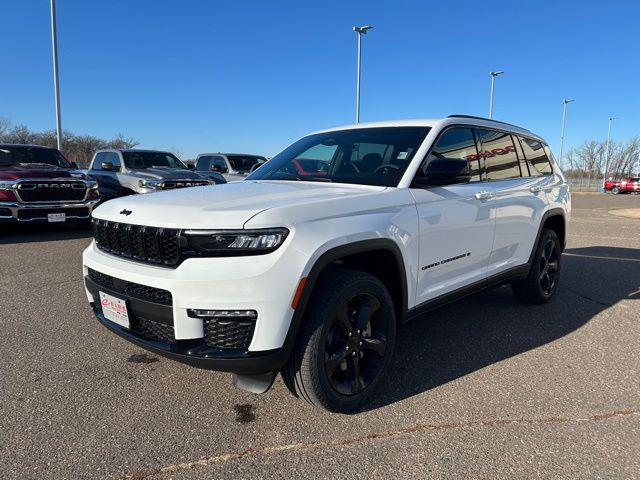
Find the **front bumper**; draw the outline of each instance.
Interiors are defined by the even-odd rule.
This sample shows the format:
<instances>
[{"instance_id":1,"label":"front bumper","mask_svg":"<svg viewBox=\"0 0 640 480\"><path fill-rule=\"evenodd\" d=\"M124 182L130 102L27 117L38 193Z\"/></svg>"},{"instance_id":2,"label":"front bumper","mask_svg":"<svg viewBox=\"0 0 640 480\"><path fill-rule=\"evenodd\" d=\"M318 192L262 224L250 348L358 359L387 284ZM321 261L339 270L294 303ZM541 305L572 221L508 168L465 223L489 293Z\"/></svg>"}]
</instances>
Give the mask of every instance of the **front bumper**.
<instances>
[{"instance_id":1,"label":"front bumper","mask_svg":"<svg viewBox=\"0 0 640 480\"><path fill-rule=\"evenodd\" d=\"M99 202L99 198L81 202L57 203L38 203L28 204L16 202L0 202L0 222L17 222L21 223L40 222L48 222L48 213L65 213L65 220L75 221L88 220L91 216L91 212Z\"/></svg>"},{"instance_id":2,"label":"front bumper","mask_svg":"<svg viewBox=\"0 0 640 480\"><path fill-rule=\"evenodd\" d=\"M154 291L150 296L145 294L145 299L151 298L158 292L164 302L160 316L151 317L154 313L146 309L141 316L165 324L171 328L171 336L177 345L202 344L205 339L211 339L211 324L197 314L196 310L239 311L256 311L256 316L253 332L241 358L259 356L282 349L288 337L294 312L291 305L307 256L302 252L292 248L283 259L286 245L269 254L245 257L189 258L174 268L144 263L106 253L98 249L94 242L83 252L83 271L88 302L94 304L100 301L98 291L106 291L99 275L112 277L117 284L114 296L127 300L134 314L140 306L140 297L132 298L127 293L136 291L122 287L123 282ZM91 281L90 273L101 282L99 290Z\"/></svg>"},{"instance_id":3,"label":"front bumper","mask_svg":"<svg viewBox=\"0 0 640 480\"><path fill-rule=\"evenodd\" d=\"M103 314L100 306L94 300L91 305L93 311L99 322L109 330L127 340L145 349L166 357L198 368L235 373L241 375L258 375L277 371L283 366L287 359L285 350L281 348L266 351L252 352L246 349L240 350L227 350L211 347L202 339L176 340L164 341L151 338L133 329L128 329L108 320ZM97 283L86 275L85 280L85 286L88 292L93 298L98 299L100 291L126 300L131 320L141 317L158 325L173 327L172 306L141 299L134 295L130 296Z\"/></svg>"}]
</instances>

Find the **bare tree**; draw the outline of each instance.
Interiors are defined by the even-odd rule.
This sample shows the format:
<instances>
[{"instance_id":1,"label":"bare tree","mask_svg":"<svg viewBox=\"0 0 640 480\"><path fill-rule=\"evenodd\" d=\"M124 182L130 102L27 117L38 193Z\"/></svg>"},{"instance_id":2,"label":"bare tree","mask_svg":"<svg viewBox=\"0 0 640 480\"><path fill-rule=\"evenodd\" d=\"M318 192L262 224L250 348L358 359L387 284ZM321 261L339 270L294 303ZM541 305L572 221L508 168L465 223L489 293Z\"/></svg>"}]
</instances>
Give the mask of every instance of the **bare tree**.
<instances>
[{"instance_id":1,"label":"bare tree","mask_svg":"<svg viewBox=\"0 0 640 480\"><path fill-rule=\"evenodd\" d=\"M119 134L110 140L106 140L90 135L77 135L65 130L62 137L62 151L69 160L76 162L79 166L84 167L88 165L95 151L102 148L131 148L139 144L132 138ZM21 125L11 126L11 122L8 119L0 118L0 142L22 144L32 144L52 147L56 147L57 143L55 130L48 130L41 132L31 132L28 127Z\"/></svg>"}]
</instances>

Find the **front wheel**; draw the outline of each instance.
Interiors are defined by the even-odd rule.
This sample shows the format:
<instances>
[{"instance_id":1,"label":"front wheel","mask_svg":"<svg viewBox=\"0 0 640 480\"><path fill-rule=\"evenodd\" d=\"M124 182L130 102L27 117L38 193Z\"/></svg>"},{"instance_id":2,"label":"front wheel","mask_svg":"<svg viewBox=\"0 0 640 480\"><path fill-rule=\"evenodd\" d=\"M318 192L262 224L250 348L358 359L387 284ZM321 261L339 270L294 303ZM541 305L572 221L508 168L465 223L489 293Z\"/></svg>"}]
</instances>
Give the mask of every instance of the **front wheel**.
<instances>
[{"instance_id":1,"label":"front wheel","mask_svg":"<svg viewBox=\"0 0 640 480\"><path fill-rule=\"evenodd\" d=\"M335 412L348 412L357 409L372 397L388 369L394 349L396 330L396 322L393 302L386 288L376 277L363 272L335 268L323 276L314 292L303 319L302 331L289 361L282 373L286 386L296 395L319 407Z\"/></svg>"},{"instance_id":2,"label":"front wheel","mask_svg":"<svg viewBox=\"0 0 640 480\"><path fill-rule=\"evenodd\" d=\"M614 186L611 191L612 191L612 193L616 195L620 193L620 190L618 186Z\"/></svg>"}]
</instances>

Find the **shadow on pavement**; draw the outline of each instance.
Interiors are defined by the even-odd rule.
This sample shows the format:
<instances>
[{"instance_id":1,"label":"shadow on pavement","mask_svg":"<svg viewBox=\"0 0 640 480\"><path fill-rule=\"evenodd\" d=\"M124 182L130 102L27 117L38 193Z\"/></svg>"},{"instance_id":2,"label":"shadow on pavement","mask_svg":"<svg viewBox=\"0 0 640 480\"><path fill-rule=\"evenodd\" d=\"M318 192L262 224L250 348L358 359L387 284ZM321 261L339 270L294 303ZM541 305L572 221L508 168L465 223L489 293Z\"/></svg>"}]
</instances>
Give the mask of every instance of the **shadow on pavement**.
<instances>
[{"instance_id":1,"label":"shadow on pavement","mask_svg":"<svg viewBox=\"0 0 640 480\"><path fill-rule=\"evenodd\" d=\"M640 252L636 249L598 246L565 250L559 288L554 299L546 305L529 305L516 302L508 286L482 292L427 314L422 318L402 326L398 333L395 357L387 380L366 410L372 410L417 395L493 364L554 341L580 328L602 311L624 299L640 300Z\"/></svg>"},{"instance_id":2,"label":"shadow on pavement","mask_svg":"<svg viewBox=\"0 0 640 480\"><path fill-rule=\"evenodd\" d=\"M92 236L91 230L88 224L77 223L59 224L0 224L0 244L14 244L55 241L72 239L89 238Z\"/></svg>"}]
</instances>

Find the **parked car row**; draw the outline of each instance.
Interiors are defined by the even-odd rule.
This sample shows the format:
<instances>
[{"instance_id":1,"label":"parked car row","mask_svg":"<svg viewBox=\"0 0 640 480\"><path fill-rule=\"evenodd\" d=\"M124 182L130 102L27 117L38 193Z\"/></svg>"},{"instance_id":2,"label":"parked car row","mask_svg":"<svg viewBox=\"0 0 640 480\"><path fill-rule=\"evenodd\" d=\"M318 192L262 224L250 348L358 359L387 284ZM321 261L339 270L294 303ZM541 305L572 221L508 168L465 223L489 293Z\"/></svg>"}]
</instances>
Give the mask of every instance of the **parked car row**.
<instances>
[{"instance_id":1,"label":"parked car row","mask_svg":"<svg viewBox=\"0 0 640 480\"><path fill-rule=\"evenodd\" d=\"M67 160L61 152L54 148L32 145L0 144L0 222L65 222L88 223L93 209L100 202L127 195L190 187L225 183L229 181L243 180L249 173L267 161L265 157L255 155L214 153L199 155L194 165L189 167L170 152L136 149L104 149L96 152L87 170L79 170L76 164Z\"/></svg>"}]
</instances>

